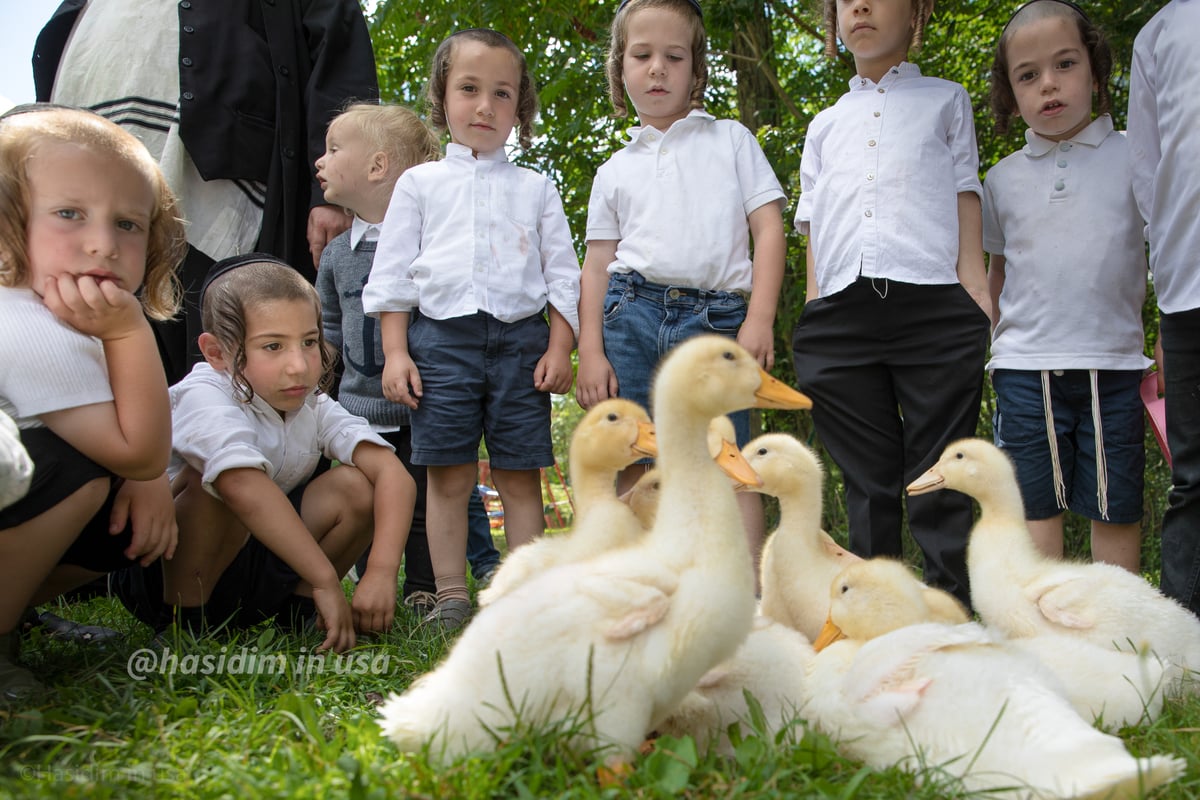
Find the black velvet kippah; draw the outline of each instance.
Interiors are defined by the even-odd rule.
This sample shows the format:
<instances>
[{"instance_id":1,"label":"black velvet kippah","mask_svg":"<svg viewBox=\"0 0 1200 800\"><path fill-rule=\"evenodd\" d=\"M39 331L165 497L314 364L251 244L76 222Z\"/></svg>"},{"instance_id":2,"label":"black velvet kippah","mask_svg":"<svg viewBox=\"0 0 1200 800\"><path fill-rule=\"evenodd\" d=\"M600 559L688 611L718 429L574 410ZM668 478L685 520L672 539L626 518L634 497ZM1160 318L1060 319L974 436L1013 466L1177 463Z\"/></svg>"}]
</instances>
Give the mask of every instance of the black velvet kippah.
<instances>
[{"instance_id":1,"label":"black velvet kippah","mask_svg":"<svg viewBox=\"0 0 1200 800\"><path fill-rule=\"evenodd\" d=\"M199 302L202 308L205 295L209 287L215 280L237 268L253 263L274 263L290 268L289 264L273 255L259 252L252 252L228 257L214 263L208 272L201 287Z\"/></svg>"}]
</instances>

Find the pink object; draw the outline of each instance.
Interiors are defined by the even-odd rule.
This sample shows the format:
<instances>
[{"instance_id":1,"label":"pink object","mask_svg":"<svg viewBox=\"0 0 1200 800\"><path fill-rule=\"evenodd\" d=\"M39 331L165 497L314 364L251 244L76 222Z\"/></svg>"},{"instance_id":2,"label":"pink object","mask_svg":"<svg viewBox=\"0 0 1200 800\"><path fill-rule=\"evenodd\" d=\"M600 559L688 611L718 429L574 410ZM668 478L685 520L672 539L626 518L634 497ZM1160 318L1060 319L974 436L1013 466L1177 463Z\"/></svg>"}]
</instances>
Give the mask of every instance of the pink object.
<instances>
[{"instance_id":1,"label":"pink object","mask_svg":"<svg viewBox=\"0 0 1200 800\"><path fill-rule=\"evenodd\" d=\"M1157 386L1158 376L1157 372L1151 372L1144 377L1140 385L1140 395L1156 439L1162 451L1168 466L1173 465L1166 435L1166 411L1164 398L1159 396Z\"/></svg>"}]
</instances>

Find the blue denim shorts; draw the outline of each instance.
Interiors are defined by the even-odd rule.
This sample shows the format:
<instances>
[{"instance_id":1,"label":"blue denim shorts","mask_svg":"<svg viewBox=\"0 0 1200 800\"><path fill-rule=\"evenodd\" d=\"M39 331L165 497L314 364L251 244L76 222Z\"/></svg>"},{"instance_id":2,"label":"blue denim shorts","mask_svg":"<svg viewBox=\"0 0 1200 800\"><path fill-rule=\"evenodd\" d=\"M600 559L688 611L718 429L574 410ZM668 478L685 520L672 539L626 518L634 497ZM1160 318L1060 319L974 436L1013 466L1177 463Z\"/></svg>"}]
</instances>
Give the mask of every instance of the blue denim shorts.
<instances>
[{"instance_id":1,"label":"blue denim shorts","mask_svg":"<svg viewBox=\"0 0 1200 800\"><path fill-rule=\"evenodd\" d=\"M741 294L651 283L635 272L611 274L604 303L603 331L605 354L617 377L620 396L637 403L652 412L650 397L655 370L662 357L682 341L700 334L718 334L734 339L746 317L747 303ZM750 416L748 410L731 414L740 447L750 439Z\"/></svg>"},{"instance_id":2,"label":"blue denim shorts","mask_svg":"<svg viewBox=\"0 0 1200 800\"><path fill-rule=\"evenodd\" d=\"M1097 456L1089 374L1087 370L1051 371L1049 379L1051 405L1067 509L1090 519L1128 525L1142 519L1145 457L1143 409L1139 397L1140 371L1098 371L1099 405L1107 483L1107 518L1102 514L1098 487ZM1028 520L1053 518L1065 509L1056 498L1051 451L1047 434L1040 371L996 369L992 376L997 402L994 424L995 443L1014 460Z\"/></svg>"},{"instance_id":3,"label":"blue denim shorts","mask_svg":"<svg viewBox=\"0 0 1200 800\"><path fill-rule=\"evenodd\" d=\"M446 466L477 462L481 436L485 441L493 468L512 470L536 469L554 464L550 422L551 396L534 388L534 371L549 345L549 326L540 313L513 323L502 322L484 312L474 314L440 321L415 313L408 332L409 350L422 378L423 395L411 416L412 463L427 466Z\"/></svg>"}]
</instances>

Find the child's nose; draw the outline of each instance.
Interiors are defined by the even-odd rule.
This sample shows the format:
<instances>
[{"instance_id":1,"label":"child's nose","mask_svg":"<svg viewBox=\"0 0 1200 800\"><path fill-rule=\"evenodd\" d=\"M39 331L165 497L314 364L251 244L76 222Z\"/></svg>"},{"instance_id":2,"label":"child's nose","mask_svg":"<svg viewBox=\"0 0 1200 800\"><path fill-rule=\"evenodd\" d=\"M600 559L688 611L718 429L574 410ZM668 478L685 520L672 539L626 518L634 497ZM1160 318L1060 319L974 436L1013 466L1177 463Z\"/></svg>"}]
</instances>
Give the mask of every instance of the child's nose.
<instances>
[{"instance_id":1,"label":"child's nose","mask_svg":"<svg viewBox=\"0 0 1200 800\"><path fill-rule=\"evenodd\" d=\"M112 226L97 222L90 226L87 242L87 247L90 254L105 258L112 258L116 256L118 251L116 232Z\"/></svg>"}]
</instances>

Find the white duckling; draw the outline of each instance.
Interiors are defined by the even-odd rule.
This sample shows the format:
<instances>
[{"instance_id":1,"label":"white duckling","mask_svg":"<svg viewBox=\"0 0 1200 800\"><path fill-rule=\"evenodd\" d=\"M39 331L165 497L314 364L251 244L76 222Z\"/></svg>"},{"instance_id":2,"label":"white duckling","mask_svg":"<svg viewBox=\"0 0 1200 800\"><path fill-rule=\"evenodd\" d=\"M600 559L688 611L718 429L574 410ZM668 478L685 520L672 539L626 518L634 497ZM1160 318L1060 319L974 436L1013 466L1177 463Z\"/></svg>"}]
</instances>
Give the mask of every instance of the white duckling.
<instances>
[{"instance_id":1,"label":"white duckling","mask_svg":"<svg viewBox=\"0 0 1200 800\"><path fill-rule=\"evenodd\" d=\"M781 521L764 546L761 568L762 600L759 613L797 630L811 641L818 635L827 616L830 583L848 564L861 559L838 545L821 527L823 469L815 454L801 442L787 434L774 433L761 436L748 443L742 453L761 480L762 485L739 487L777 497Z\"/></svg>"},{"instance_id":2,"label":"white duckling","mask_svg":"<svg viewBox=\"0 0 1200 800\"><path fill-rule=\"evenodd\" d=\"M645 529L650 529L655 522L661 487L661 479L657 468L650 468L638 479L630 490L620 496L621 500L629 506L635 516Z\"/></svg>"},{"instance_id":3,"label":"white duckling","mask_svg":"<svg viewBox=\"0 0 1200 800\"><path fill-rule=\"evenodd\" d=\"M802 711L805 718L836 741L841 753L880 768L896 766L926 779L955 776L968 791L1009 798L1134 798L1181 775L1186 762L1173 756L1132 757L1120 739L1092 728L1066 701L1055 676L1035 658L1007 646L993 633L974 623L951 625L932 623L908 624L918 612L923 587L911 573L874 560L850 566L831 587L830 619L847 638L822 648L812 661L806 684L809 697Z\"/></svg>"},{"instance_id":4,"label":"white duckling","mask_svg":"<svg viewBox=\"0 0 1200 800\"><path fill-rule=\"evenodd\" d=\"M630 758L645 735L673 710L704 673L730 656L748 633L754 608L753 575L732 487L706 450L706 430L712 417L746 407L808 408L809 399L763 372L744 349L724 337L704 336L687 340L668 355L655 376L654 399L662 487L658 518L653 528L635 544L582 561L555 567L537 575L479 611L443 662L381 708L383 732L403 751L429 747L432 759L443 760L494 747L498 737L515 725L540 725L571 718L582 720L573 747L612 748L611 758Z\"/></svg>"},{"instance_id":5,"label":"white duckling","mask_svg":"<svg viewBox=\"0 0 1200 800\"><path fill-rule=\"evenodd\" d=\"M1135 650L1145 646L1168 663L1167 692L1196 687L1187 673L1200 668L1200 620L1140 577L1116 566L1103 563L1076 563L1048 558L1037 550L1027 530L1023 506L1012 463L1002 451L983 439L966 439L951 444L937 463L908 487L910 495L947 488L967 493L979 502L981 514L971 532L968 550L968 567L973 605L983 622L1014 639L1050 633L1066 635L1105 647Z\"/></svg>"},{"instance_id":6,"label":"white duckling","mask_svg":"<svg viewBox=\"0 0 1200 800\"><path fill-rule=\"evenodd\" d=\"M646 410L629 400L614 398L599 403L586 413L572 435L569 456L576 520L572 530L567 534L543 537L510 552L501 563L487 589L478 594L479 605L486 606L536 574L556 565L584 559L634 541L643 535L644 529L628 505L619 501L615 494L614 483L618 472L641 458L658 455L654 427Z\"/></svg>"}]
</instances>

